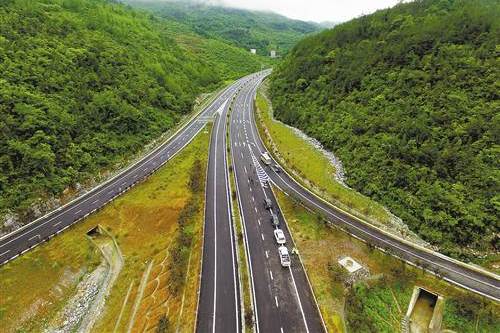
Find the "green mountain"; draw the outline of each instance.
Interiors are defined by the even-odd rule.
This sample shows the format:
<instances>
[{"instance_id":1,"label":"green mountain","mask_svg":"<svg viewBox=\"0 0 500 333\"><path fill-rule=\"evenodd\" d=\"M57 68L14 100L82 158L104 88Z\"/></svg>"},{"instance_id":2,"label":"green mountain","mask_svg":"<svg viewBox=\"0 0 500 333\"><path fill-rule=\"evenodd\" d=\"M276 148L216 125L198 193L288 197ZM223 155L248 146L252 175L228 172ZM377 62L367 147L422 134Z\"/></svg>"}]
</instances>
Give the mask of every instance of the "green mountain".
<instances>
[{"instance_id":1,"label":"green mountain","mask_svg":"<svg viewBox=\"0 0 500 333\"><path fill-rule=\"evenodd\" d=\"M498 58L500 41L500 2L492 0L421 0L396 6L337 26L333 29L305 39L295 47L272 75L271 91L276 117L303 130L340 156L347 170L348 182L352 187L386 205L424 239L441 246L444 251L456 256L465 255L470 248L485 250L499 250L500 212L500 114L499 91L500 63Z\"/></svg>"},{"instance_id":2,"label":"green mountain","mask_svg":"<svg viewBox=\"0 0 500 333\"><path fill-rule=\"evenodd\" d=\"M280 54L285 54L302 38L306 35L318 31L322 28L314 23L293 20L280 15L268 12L261 12L215 6L195 1L166 1L144 0L124 0L127 4L151 10L164 18L182 23L191 27L193 31L202 36L228 41L239 47L246 49L256 49L259 55L269 55L270 50L276 50Z\"/></svg>"},{"instance_id":3,"label":"green mountain","mask_svg":"<svg viewBox=\"0 0 500 333\"><path fill-rule=\"evenodd\" d=\"M10 210L29 214L29 206L39 198L57 196L77 182L83 182L96 175L100 170L111 168L129 157L178 122L182 116L191 111L192 104L198 94L215 89L224 82L261 69L261 59L222 41L198 36L187 27L160 19L117 3L101 0L3 0L0 6L0 214Z\"/></svg>"}]
</instances>

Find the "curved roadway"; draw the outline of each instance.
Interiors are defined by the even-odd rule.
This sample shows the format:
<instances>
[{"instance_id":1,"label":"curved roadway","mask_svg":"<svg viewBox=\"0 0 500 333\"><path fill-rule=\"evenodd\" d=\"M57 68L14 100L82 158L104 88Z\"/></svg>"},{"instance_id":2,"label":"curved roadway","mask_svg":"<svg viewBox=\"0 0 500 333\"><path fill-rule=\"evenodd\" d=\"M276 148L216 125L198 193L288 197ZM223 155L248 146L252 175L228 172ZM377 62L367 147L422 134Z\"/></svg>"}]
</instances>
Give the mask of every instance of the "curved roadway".
<instances>
[{"instance_id":1,"label":"curved roadway","mask_svg":"<svg viewBox=\"0 0 500 333\"><path fill-rule=\"evenodd\" d=\"M388 249L391 253L416 266L423 267L432 272L438 272L442 278L456 285L500 302L500 284L499 277L492 273L483 271L438 253L417 247L410 243L394 236L388 234L348 214L328 203L300 185L296 180L285 172L276 173L269 168L265 168L266 174L275 185L289 195L293 196L309 208L325 216L329 222L338 226L371 244L384 249ZM254 101L256 90L248 94L252 94L251 103L245 104L245 112L251 121L246 144L253 152L256 157L266 149L257 131L254 116ZM232 125L231 130L237 131L236 124ZM278 163L273 159L273 164Z\"/></svg>"},{"instance_id":2,"label":"curved roadway","mask_svg":"<svg viewBox=\"0 0 500 333\"><path fill-rule=\"evenodd\" d=\"M36 220L16 231L0 238L0 265L4 264L39 244L50 239L78 221L95 211L145 178L164 164L188 144L205 125L208 120L212 118L214 114L224 102L234 95L238 90L252 76L247 76L237 81L226 89L206 108L196 117L192 119L168 141L128 168L106 182L84 194L66 205Z\"/></svg>"}]
</instances>

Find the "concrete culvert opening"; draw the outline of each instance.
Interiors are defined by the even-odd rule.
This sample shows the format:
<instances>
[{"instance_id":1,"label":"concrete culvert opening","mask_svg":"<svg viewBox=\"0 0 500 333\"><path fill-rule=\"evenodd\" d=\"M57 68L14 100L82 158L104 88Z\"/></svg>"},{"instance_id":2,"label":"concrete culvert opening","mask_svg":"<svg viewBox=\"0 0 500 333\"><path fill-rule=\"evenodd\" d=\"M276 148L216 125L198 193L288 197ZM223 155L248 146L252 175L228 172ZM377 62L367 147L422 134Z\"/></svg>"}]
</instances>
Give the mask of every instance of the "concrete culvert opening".
<instances>
[{"instance_id":1,"label":"concrete culvert opening","mask_svg":"<svg viewBox=\"0 0 500 333\"><path fill-rule=\"evenodd\" d=\"M87 232L87 236L91 237L91 238L101 235L101 232L98 225L88 231Z\"/></svg>"},{"instance_id":2,"label":"concrete culvert opening","mask_svg":"<svg viewBox=\"0 0 500 333\"><path fill-rule=\"evenodd\" d=\"M403 322L402 332L421 333L431 333L440 332L441 326L444 301L442 297L423 288L416 287L414 290L407 314Z\"/></svg>"}]
</instances>

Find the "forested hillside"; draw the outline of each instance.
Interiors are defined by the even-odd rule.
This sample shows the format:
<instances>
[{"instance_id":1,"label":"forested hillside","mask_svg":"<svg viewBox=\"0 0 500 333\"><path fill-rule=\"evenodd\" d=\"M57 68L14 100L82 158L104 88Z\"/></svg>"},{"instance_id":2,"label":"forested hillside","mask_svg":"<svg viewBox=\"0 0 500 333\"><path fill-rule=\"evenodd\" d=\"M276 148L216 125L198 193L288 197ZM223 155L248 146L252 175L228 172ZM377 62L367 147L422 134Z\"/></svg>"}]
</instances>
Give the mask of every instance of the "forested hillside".
<instances>
[{"instance_id":1,"label":"forested hillside","mask_svg":"<svg viewBox=\"0 0 500 333\"><path fill-rule=\"evenodd\" d=\"M350 185L387 206L425 239L441 246L442 250L456 256L470 254L469 248L484 250L499 250L500 215L500 119L499 86L500 2L492 0L423 0L404 4L347 22L313 37L307 38L297 45L272 75L272 100L278 118L305 131L340 156L345 166Z\"/></svg>"},{"instance_id":2,"label":"forested hillside","mask_svg":"<svg viewBox=\"0 0 500 333\"><path fill-rule=\"evenodd\" d=\"M193 102L199 93L216 89L225 80L232 79L261 68L260 62L245 51L221 42L197 37L203 43L202 56L174 41L180 35L171 33L169 23L113 2L101 0L5 0L0 3L0 216L8 211L29 214L29 207L36 199L59 195L65 188L87 179L125 159L178 122L181 116L191 111Z\"/></svg>"},{"instance_id":3,"label":"forested hillside","mask_svg":"<svg viewBox=\"0 0 500 333\"><path fill-rule=\"evenodd\" d=\"M152 10L163 18L180 22L189 25L197 34L230 42L237 46L248 50L254 47L259 55L269 55L269 50L277 50L279 54L284 54L306 35L320 30L322 28L317 24L290 19L280 15L268 12L257 12L232 8L207 5L199 1L181 1L129 0L122 0L132 5Z\"/></svg>"}]
</instances>

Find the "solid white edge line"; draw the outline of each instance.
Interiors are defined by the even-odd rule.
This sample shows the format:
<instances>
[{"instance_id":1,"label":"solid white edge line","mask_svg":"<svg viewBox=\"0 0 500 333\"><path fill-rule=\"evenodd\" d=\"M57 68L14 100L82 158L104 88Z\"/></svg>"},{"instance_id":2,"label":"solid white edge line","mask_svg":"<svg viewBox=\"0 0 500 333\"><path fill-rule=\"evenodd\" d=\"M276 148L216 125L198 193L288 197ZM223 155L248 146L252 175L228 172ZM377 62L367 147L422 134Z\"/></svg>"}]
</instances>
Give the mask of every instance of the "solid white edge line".
<instances>
[{"instance_id":1,"label":"solid white edge line","mask_svg":"<svg viewBox=\"0 0 500 333\"><path fill-rule=\"evenodd\" d=\"M214 165L214 172L213 177L214 181L213 196L213 206L214 240L214 276L213 299L212 327L212 332L215 333L216 331L216 312L217 290L217 222L216 206L217 200L217 164L217 148L220 116L217 121L215 134Z\"/></svg>"}]
</instances>

